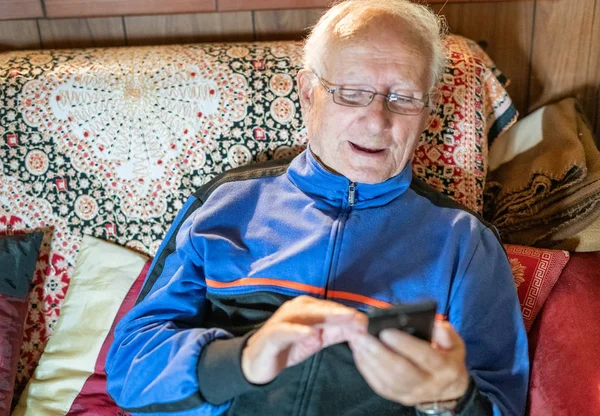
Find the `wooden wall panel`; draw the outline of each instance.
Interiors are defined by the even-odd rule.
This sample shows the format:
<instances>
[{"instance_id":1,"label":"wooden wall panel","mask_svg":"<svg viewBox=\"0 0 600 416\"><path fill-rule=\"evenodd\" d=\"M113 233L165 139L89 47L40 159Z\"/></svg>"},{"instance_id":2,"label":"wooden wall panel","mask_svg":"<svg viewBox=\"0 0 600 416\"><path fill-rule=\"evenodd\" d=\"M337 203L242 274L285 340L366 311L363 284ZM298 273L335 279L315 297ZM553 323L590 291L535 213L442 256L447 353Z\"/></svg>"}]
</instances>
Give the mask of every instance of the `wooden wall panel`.
<instances>
[{"instance_id":1,"label":"wooden wall panel","mask_svg":"<svg viewBox=\"0 0 600 416\"><path fill-rule=\"evenodd\" d=\"M246 10L273 10L311 8L323 8L328 6L335 0L217 0L217 7L219 11ZM505 0L427 0L426 2L432 4L451 3L489 2L507 1ZM423 2L420 0L413 0L416 2Z\"/></svg>"},{"instance_id":2,"label":"wooden wall panel","mask_svg":"<svg viewBox=\"0 0 600 416\"><path fill-rule=\"evenodd\" d=\"M207 12L212 12L216 11L216 0L107 0L45 0L46 12L47 17L53 18L60 17L77 17L108 16L160 14Z\"/></svg>"},{"instance_id":3,"label":"wooden wall panel","mask_svg":"<svg viewBox=\"0 0 600 416\"><path fill-rule=\"evenodd\" d=\"M529 87L530 95L529 110L531 111L543 105L567 96L576 96L584 105L591 122L597 126L600 96L598 90L600 86L598 57L600 45L600 31L596 26L600 25L600 14L598 0L568 0L542 1L538 0L534 24L535 30L533 46L532 67Z\"/></svg>"},{"instance_id":4,"label":"wooden wall panel","mask_svg":"<svg viewBox=\"0 0 600 416\"><path fill-rule=\"evenodd\" d=\"M39 49L41 46L38 28L36 20L14 20L12 21L0 21L0 51L16 50L23 49Z\"/></svg>"},{"instance_id":5,"label":"wooden wall panel","mask_svg":"<svg viewBox=\"0 0 600 416\"><path fill-rule=\"evenodd\" d=\"M442 8L441 4L433 7L437 11L442 10L441 14L445 16L451 32L465 36L480 43L499 68L511 81L507 89L514 103L521 115L526 114L528 106L527 101L529 78L534 6L534 0L529 1L469 4L447 4Z\"/></svg>"},{"instance_id":6,"label":"wooden wall panel","mask_svg":"<svg viewBox=\"0 0 600 416\"><path fill-rule=\"evenodd\" d=\"M586 96L584 100L584 106L588 110L592 123L595 124L595 133L596 143L600 145L600 0L596 0L594 14L593 26L591 36L592 41L591 46L590 58L588 66L588 86L586 89Z\"/></svg>"},{"instance_id":7,"label":"wooden wall panel","mask_svg":"<svg viewBox=\"0 0 600 416\"><path fill-rule=\"evenodd\" d=\"M328 6L333 0L218 0L217 5L219 11L242 10L265 10L288 9L317 8L323 8Z\"/></svg>"},{"instance_id":8,"label":"wooden wall panel","mask_svg":"<svg viewBox=\"0 0 600 416\"><path fill-rule=\"evenodd\" d=\"M54 48L76 48L95 47L122 46L126 45L125 35L123 25L122 18L119 17L115 18L64 19L40 20L39 23L42 47L47 49Z\"/></svg>"},{"instance_id":9,"label":"wooden wall panel","mask_svg":"<svg viewBox=\"0 0 600 416\"><path fill-rule=\"evenodd\" d=\"M43 13L42 0L0 0L0 20L31 18L44 17Z\"/></svg>"},{"instance_id":10,"label":"wooden wall panel","mask_svg":"<svg viewBox=\"0 0 600 416\"><path fill-rule=\"evenodd\" d=\"M252 16L251 12L236 12L232 13L220 13L159 16L125 17L125 26L129 45L142 45L203 42L212 41L250 41L254 40Z\"/></svg>"},{"instance_id":11,"label":"wooden wall panel","mask_svg":"<svg viewBox=\"0 0 600 416\"><path fill-rule=\"evenodd\" d=\"M315 24L323 13L325 9L304 9L302 10L262 11L258 11L254 12L255 29L256 39L261 40L301 39L307 32L307 28Z\"/></svg>"}]
</instances>

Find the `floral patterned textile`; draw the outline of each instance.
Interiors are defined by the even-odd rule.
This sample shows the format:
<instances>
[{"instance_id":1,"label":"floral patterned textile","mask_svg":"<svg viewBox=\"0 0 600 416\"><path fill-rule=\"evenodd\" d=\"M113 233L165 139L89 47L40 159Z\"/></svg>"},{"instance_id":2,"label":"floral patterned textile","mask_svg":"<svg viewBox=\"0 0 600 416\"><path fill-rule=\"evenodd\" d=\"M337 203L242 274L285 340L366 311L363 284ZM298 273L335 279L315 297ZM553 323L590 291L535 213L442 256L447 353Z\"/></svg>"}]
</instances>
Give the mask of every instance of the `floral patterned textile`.
<instances>
[{"instance_id":1,"label":"floral patterned textile","mask_svg":"<svg viewBox=\"0 0 600 416\"><path fill-rule=\"evenodd\" d=\"M293 156L305 147L308 136L302 124L298 96L295 90L295 77L301 66L301 44L294 42L180 45L153 47L37 51L0 54L0 234L23 228L45 231L45 235L31 293L18 375L20 389L31 375L56 322L72 273L74 261L84 234L105 238L153 256L173 219L190 193L222 171L254 161ZM441 99L412 161L415 174L474 211L481 212L488 142L514 122L516 112L488 57L474 42L452 35L446 40L449 62L440 85Z\"/></svg>"}]
</instances>

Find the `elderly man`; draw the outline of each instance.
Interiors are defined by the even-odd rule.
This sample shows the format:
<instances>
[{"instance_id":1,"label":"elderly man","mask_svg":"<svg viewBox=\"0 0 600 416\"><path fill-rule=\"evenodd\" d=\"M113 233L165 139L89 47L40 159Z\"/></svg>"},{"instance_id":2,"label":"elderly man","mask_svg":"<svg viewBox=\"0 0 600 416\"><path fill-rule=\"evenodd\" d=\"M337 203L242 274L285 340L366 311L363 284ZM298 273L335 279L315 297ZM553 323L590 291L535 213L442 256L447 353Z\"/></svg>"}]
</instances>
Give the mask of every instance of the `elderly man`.
<instances>
[{"instance_id":1,"label":"elderly man","mask_svg":"<svg viewBox=\"0 0 600 416\"><path fill-rule=\"evenodd\" d=\"M120 323L107 361L108 391L120 406L133 413L274 415L395 414L519 415L524 412L528 375L527 342L511 272L503 248L489 225L412 177L410 161L429 114L430 91L442 72L444 57L438 20L428 8L403 0L349 0L332 7L321 19L306 42L305 69L297 76L303 114L309 135L309 148L287 165L281 162L243 168L226 174L196 192L180 213L160 250L135 307ZM395 329L383 330L378 337L368 334L365 310L397 303L411 303L425 298L437 300L439 321L435 324L431 343Z\"/></svg>"}]
</instances>

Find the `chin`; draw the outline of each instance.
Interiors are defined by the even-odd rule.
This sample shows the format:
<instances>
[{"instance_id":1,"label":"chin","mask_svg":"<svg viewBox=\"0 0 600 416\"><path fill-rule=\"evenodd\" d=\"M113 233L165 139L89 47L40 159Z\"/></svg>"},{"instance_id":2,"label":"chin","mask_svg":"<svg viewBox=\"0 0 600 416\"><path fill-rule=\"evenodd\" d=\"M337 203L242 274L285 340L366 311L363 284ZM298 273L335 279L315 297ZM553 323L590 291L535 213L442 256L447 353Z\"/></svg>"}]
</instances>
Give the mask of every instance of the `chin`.
<instances>
[{"instance_id":1,"label":"chin","mask_svg":"<svg viewBox=\"0 0 600 416\"><path fill-rule=\"evenodd\" d=\"M344 174L349 180L356 183L375 184L383 182L390 178L392 175L382 172L364 171L352 169L348 174Z\"/></svg>"}]
</instances>

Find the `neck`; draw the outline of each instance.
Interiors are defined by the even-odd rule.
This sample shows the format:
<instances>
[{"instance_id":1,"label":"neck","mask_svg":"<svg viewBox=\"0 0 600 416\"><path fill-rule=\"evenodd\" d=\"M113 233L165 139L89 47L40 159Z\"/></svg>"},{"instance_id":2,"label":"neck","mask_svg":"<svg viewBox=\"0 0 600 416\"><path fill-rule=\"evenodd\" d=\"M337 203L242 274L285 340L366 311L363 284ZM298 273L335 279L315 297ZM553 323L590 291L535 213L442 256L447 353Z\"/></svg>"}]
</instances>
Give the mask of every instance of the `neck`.
<instances>
[{"instance_id":1,"label":"neck","mask_svg":"<svg viewBox=\"0 0 600 416\"><path fill-rule=\"evenodd\" d=\"M327 166L320 158L312 149L309 144L309 146L308 147L311 154L318 163L327 171L333 174L343 176L343 175Z\"/></svg>"}]
</instances>

